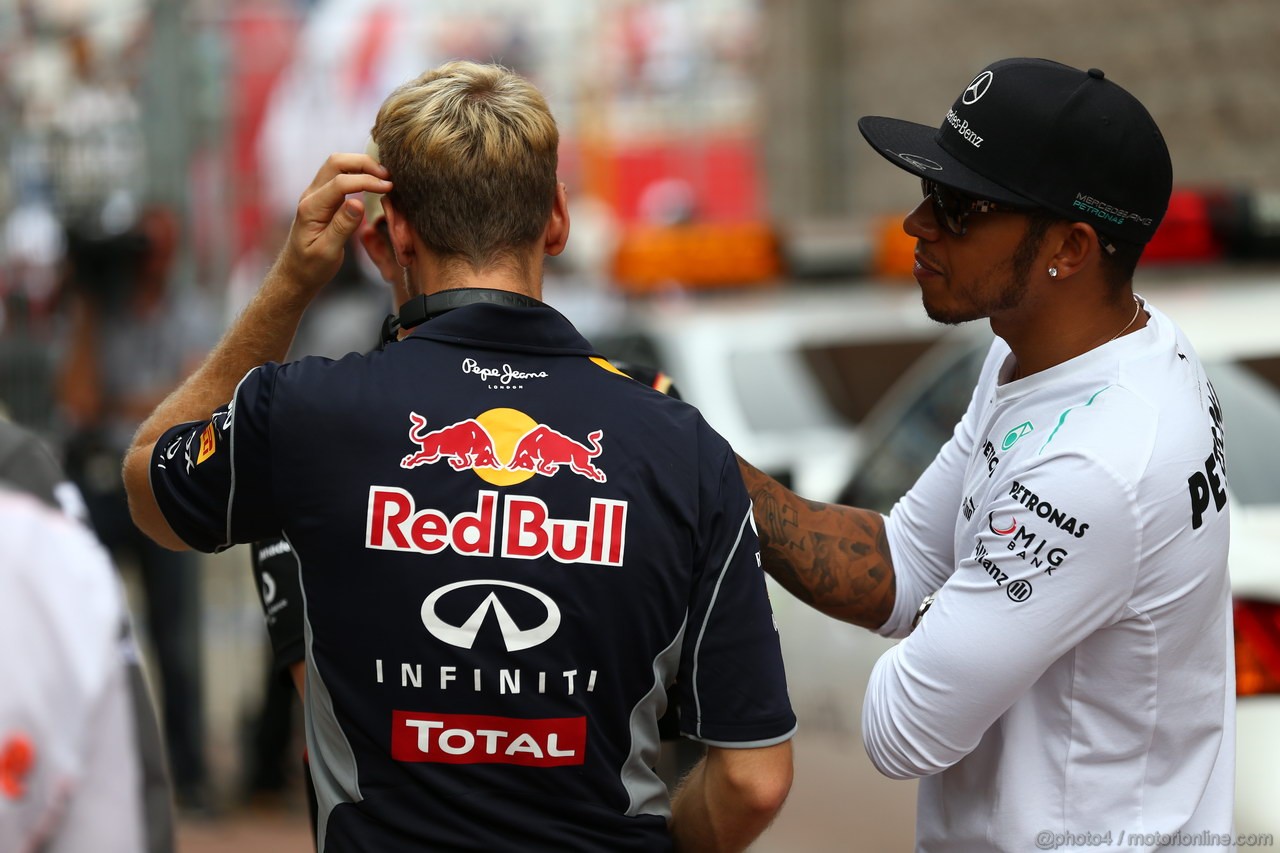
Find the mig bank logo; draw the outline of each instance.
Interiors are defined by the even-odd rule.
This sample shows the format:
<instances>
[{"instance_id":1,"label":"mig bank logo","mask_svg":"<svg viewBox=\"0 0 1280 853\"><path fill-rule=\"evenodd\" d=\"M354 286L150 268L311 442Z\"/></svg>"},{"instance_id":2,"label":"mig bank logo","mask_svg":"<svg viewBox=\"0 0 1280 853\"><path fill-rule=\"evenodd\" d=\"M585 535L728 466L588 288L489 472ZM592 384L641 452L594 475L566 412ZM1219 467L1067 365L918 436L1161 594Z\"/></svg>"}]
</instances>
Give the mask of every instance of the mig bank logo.
<instances>
[{"instance_id":1,"label":"mig bank logo","mask_svg":"<svg viewBox=\"0 0 1280 853\"><path fill-rule=\"evenodd\" d=\"M1005 436L1002 442L1002 450L1007 451L1022 437L1032 432L1034 428L1031 422L1025 422L1011 429Z\"/></svg>"}]
</instances>

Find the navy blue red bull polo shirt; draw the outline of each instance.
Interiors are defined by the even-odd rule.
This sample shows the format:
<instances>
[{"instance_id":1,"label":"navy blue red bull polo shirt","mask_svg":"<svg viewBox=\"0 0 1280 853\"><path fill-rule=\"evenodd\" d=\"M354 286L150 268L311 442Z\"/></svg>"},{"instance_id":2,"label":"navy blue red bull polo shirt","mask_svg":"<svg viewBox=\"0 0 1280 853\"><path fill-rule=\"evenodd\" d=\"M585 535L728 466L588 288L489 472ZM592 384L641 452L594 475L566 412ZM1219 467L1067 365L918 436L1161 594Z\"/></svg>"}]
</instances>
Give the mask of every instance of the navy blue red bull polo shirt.
<instances>
[{"instance_id":1,"label":"navy blue red bull polo shirt","mask_svg":"<svg viewBox=\"0 0 1280 853\"><path fill-rule=\"evenodd\" d=\"M473 304L435 318L380 352L256 367L210 420L173 427L155 445L152 490L171 527L191 546L209 552L284 532L299 560L306 612L308 745L319 804L318 839L322 851L426 849L652 851L670 848L668 792L654 771L667 686L677 683L683 734L712 745L734 748L769 746L789 739L795 729L748 500L732 451L693 408L618 373L552 308Z\"/></svg>"}]
</instances>

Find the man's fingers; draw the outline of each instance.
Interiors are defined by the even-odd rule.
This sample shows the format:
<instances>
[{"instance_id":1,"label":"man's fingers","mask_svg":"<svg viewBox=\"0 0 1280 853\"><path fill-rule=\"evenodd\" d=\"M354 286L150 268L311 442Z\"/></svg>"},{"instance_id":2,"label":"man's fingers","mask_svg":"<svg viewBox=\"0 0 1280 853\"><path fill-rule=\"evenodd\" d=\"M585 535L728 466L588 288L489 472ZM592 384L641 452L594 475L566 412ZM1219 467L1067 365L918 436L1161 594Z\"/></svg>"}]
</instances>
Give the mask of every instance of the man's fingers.
<instances>
[{"instance_id":1,"label":"man's fingers","mask_svg":"<svg viewBox=\"0 0 1280 853\"><path fill-rule=\"evenodd\" d=\"M382 194L389 192L392 186L390 181L370 175L341 173L334 175L325 183L308 191L300 201L298 209L299 218L304 221L319 222L327 222L337 211L348 195L368 192Z\"/></svg>"},{"instance_id":2,"label":"man's fingers","mask_svg":"<svg viewBox=\"0 0 1280 853\"><path fill-rule=\"evenodd\" d=\"M316 175L303 196L310 194L337 176L345 174L364 174L384 179L390 175L385 167L365 153L341 152L331 154Z\"/></svg>"},{"instance_id":3,"label":"man's fingers","mask_svg":"<svg viewBox=\"0 0 1280 853\"><path fill-rule=\"evenodd\" d=\"M362 202L355 198L347 198L330 223L328 229L334 237L336 245L341 246L345 244L347 240L358 228L364 215L364 207Z\"/></svg>"}]
</instances>

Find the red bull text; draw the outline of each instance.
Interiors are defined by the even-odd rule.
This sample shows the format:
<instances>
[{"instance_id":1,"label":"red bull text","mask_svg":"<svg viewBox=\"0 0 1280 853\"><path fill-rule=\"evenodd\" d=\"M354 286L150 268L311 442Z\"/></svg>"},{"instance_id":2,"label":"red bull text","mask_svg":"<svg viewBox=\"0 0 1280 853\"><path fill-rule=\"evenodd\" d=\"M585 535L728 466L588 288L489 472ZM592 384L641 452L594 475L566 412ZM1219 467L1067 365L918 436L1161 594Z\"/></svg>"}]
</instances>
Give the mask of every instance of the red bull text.
<instances>
[{"instance_id":1,"label":"red bull text","mask_svg":"<svg viewBox=\"0 0 1280 853\"><path fill-rule=\"evenodd\" d=\"M552 517L546 504L536 497L508 494L503 497L501 532L498 528L498 492L480 490L475 512L464 511L452 517L432 508L418 509L412 495L401 488L372 485L369 494L365 547L373 549L435 554L450 549L463 556L491 557L500 552L502 558L533 559L549 556L561 563L621 566L624 559L627 501L591 498L587 520L560 519Z\"/></svg>"}]
</instances>

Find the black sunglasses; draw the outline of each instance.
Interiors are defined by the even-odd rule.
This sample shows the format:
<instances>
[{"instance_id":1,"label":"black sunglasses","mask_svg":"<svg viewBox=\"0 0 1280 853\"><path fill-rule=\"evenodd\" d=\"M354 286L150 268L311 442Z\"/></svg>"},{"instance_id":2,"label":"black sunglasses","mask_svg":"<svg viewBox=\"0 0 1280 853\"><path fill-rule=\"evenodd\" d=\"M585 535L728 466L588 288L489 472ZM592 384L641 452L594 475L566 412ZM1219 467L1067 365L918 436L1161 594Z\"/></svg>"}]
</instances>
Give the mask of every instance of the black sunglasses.
<instances>
[{"instance_id":1,"label":"black sunglasses","mask_svg":"<svg viewBox=\"0 0 1280 853\"><path fill-rule=\"evenodd\" d=\"M951 234L957 237L965 236L967 229L965 222L968 217L974 213L985 213L998 211L1028 213L1032 211L1032 208L994 202L969 195L926 178L921 178L923 197L930 199L937 221ZM1099 245L1111 256L1117 251L1115 244L1098 233Z\"/></svg>"},{"instance_id":2,"label":"black sunglasses","mask_svg":"<svg viewBox=\"0 0 1280 853\"><path fill-rule=\"evenodd\" d=\"M1015 211L1023 209L1012 206L974 197L926 178L921 178L923 196L931 201L938 222L951 234L958 237L963 237L967 230L965 220L974 213L984 213L998 211Z\"/></svg>"}]
</instances>

